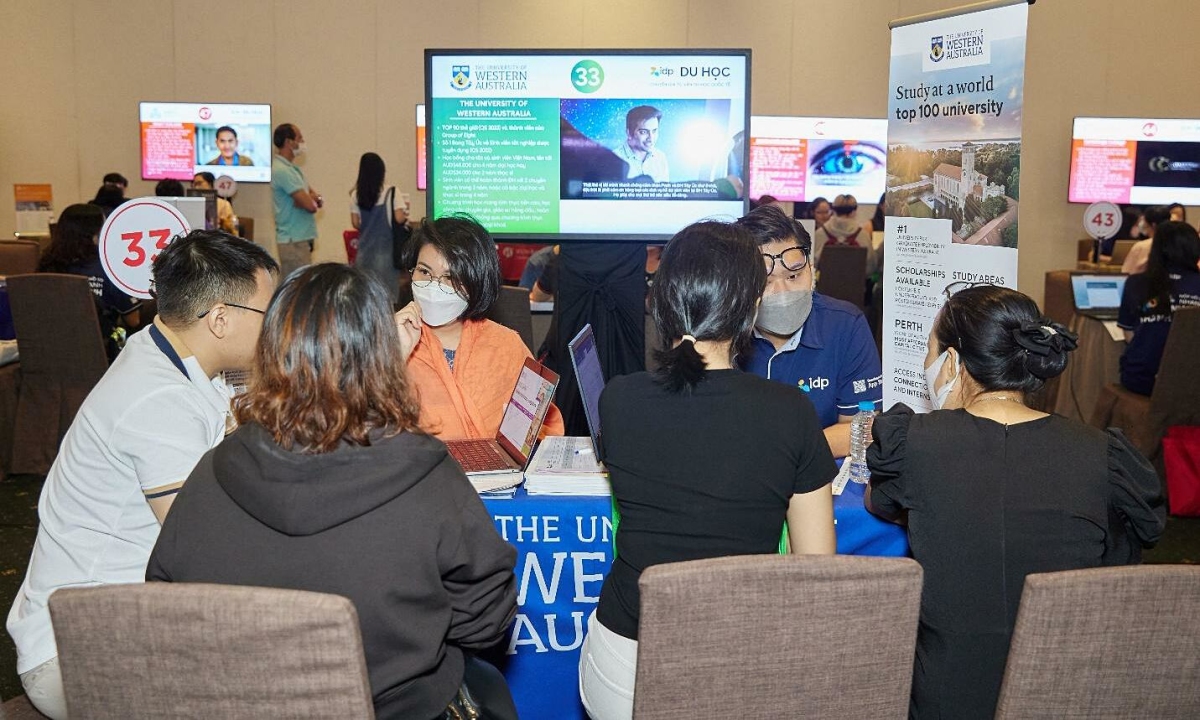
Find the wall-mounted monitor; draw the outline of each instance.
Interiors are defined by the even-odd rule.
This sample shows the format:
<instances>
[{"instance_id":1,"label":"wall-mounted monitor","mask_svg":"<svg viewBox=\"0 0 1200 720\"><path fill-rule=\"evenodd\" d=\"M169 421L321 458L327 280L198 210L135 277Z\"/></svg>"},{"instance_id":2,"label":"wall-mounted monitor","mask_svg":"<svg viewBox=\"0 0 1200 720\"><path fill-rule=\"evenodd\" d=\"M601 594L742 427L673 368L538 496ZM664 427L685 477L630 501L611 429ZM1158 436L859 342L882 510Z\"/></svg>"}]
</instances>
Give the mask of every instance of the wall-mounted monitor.
<instances>
[{"instance_id":1,"label":"wall-mounted monitor","mask_svg":"<svg viewBox=\"0 0 1200 720\"><path fill-rule=\"evenodd\" d=\"M1076 117L1073 124L1069 190L1069 201L1079 203L1103 201L1144 205L1179 203L1190 205L1200 204L1200 119L1168 119Z\"/></svg>"},{"instance_id":2,"label":"wall-mounted monitor","mask_svg":"<svg viewBox=\"0 0 1200 720\"><path fill-rule=\"evenodd\" d=\"M417 190L427 190L427 165L426 132L426 106L419 103L416 107L416 140Z\"/></svg>"},{"instance_id":3,"label":"wall-mounted monitor","mask_svg":"<svg viewBox=\"0 0 1200 720\"><path fill-rule=\"evenodd\" d=\"M656 241L666 239L690 222L710 217L733 219L745 212L750 59L749 50L427 50L425 56L426 103L429 107L427 213L432 216L461 211L474 215L498 238L543 241L582 240Z\"/></svg>"},{"instance_id":4,"label":"wall-mounted monitor","mask_svg":"<svg viewBox=\"0 0 1200 720\"><path fill-rule=\"evenodd\" d=\"M839 194L851 194L863 205L873 205L884 191L886 182L887 119L753 116L751 120L750 145L750 198L756 200L766 194L783 201L809 202L821 196L831 201Z\"/></svg>"},{"instance_id":5,"label":"wall-mounted monitor","mask_svg":"<svg viewBox=\"0 0 1200 720\"><path fill-rule=\"evenodd\" d=\"M271 178L272 143L271 106L266 104L169 103L141 102L139 108L142 179L147 180L175 179L190 180L196 173L207 171L217 176L228 175L238 182L269 182Z\"/></svg>"}]
</instances>

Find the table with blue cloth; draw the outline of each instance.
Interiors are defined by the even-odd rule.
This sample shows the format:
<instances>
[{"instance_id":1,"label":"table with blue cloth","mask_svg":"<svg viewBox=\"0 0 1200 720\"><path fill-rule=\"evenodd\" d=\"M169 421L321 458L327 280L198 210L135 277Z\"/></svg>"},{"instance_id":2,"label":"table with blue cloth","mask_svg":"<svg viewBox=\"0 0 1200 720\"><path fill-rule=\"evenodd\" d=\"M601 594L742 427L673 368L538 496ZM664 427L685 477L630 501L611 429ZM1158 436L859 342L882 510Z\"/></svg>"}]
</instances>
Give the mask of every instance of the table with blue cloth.
<instances>
[{"instance_id":1,"label":"table with blue cloth","mask_svg":"<svg viewBox=\"0 0 1200 720\"><path fill-rule=\"evenodd\" d=\"M612 506L609 496L530 496L520 489L512 498L485 498L484 502L500 534L517 549L518 613L503 642L488 657L505 673L522 720L566 720L586 717L578 694L578 662L588 618L598 602L602 584L613 559ZM905 529L870 515L863 506L863 485L850 484L833 500L838 554L908 556L908 547Z\"/></svg>"}]
</instances>

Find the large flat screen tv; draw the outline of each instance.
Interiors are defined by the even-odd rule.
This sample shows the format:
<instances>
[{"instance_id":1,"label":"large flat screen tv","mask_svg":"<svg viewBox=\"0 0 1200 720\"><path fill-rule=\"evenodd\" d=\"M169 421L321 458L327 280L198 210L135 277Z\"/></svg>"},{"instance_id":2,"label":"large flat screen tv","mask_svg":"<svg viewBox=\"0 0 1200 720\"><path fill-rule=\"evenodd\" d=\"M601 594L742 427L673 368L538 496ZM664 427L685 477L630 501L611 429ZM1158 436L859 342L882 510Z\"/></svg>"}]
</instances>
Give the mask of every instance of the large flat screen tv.
<instances>
[{"instance_id":1,"label":"large flat screen tv","mask_svg":"<svg viewBox=\"0 0 1200 720\"><path fill-rule=\"evenodd\" d=\"M267 104L241 104L141 102L139 108L142 179L147 180L177 179L189 180L197 173L206 171L218 176L227 175L240 183L249 182L271 182L272 143L271 106Z\"/></svg>"},{"instance_id":2,"label":"large flat screen tv","mask_svg":"<svg viewBox=\"0 0 1200 720\"><path fill-rule=\"evenodd\" d=\"M750 128L750 198L756 200L767 194L781 201L810 202L819 197L832 200L839 194L853 194L860 204L873 205L886 188L887 119L753 116Z\"/></svg>"},{"instance_id":3,"label":"large flat screen tv","mask_svg":"<svg viewBox=\"0 0 1200 720\"><path fill-rule=\"evenodd\" d=\"M711 217L730 219L742 215L747 208L746 183L750 54L749 50L425 50L429 190L426 210L431 217L456 212L470 212L499 239L543 241L585 240L654 241L666 239L690 222Z\"/></svg>"},{"instance_id":4,"label":"large flat screen tv","mask_svg":"<svg viewBox=\"0 0 1200 720\"><path fill-rule=\"evenodd\" d=\"M1200 205L1200 119L1167 119L1075 117L1073 125L1069 188L1069 201L1079 203L1106 201L1135 204L1168 204L1176 202L1188 205Z\"/></svg>"},{"instance_id":5,"label":"large flat screen tv","mask_svg":"<svg viewBox=\"0 0 1200 720\"><path fill-rule=\"evenodd\" d=\"M416 107L416 140L417 190L427 190L427 161L426 138L426 106L419 103Z\"/></svg>"}]
</instances>

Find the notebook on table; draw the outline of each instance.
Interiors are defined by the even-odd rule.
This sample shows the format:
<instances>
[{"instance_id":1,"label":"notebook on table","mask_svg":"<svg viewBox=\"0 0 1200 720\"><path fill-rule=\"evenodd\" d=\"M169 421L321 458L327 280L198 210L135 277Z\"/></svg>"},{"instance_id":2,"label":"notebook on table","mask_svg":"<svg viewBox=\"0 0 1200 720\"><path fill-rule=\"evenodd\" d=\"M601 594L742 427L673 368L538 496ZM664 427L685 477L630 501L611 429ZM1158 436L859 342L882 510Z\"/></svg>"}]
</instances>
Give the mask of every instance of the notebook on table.
<instances>
[{"instance_id":1,"label":"notebook on table","mask_svg":"<svg viewBox=\"0 0 1200 720\"><path fill-rule=\"evenodd\" d=\"M1073 274L1071 278L1073 299L1076 313L1102 321L1112 321L1117 319L1121 301L1127 276L1110 274Z\"/></svg>"},{"instance_id":2,"label":"notebook on table","mask_svg":"<svg viewBox=\"0 0 1200 720\"><path fill-rule=\"evenodd\" d=\"M460 464L477 491L486 492L513 487L520 483L524 469L528 463L546 415L552 403L559 376L531 358L526 358L513 391L505 408L497 434L494 439L458 439L445 442L450 454Z\"/></svg>"},{"instance_id":3,"label":"notebook on table","mask_svg":"<svg viewBox=\"0 0 1200 720\"><path fill-rule=\"evenodd\" d=\"M589 429L590 437L549 437L544 440L526 473L526 490L529 494L608 495L610 491L606 469L599 459L600 445L599 398L604 386L604 379L597 352L591 324L585 326L568 345Z\"/></svg>"}]
</instances>

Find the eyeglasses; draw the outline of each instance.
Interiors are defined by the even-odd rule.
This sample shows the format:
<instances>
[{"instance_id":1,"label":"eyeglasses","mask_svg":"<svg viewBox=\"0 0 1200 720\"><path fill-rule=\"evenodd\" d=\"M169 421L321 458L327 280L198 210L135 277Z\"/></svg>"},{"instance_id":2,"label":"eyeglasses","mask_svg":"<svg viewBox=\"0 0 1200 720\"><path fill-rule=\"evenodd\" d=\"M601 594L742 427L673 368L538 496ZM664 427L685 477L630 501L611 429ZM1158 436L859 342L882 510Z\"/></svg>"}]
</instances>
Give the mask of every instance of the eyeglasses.
<instances>
[{"instance_id":1,"label":"eyeglasses","mask_svg":"<svg viewBox=\"0 0 1200 720\"><path fill-rule=\"evenodd\" d=\"M947 300L954 295L964 290L977 287L995 286L995 283L982 281L956 281L946 286L943 291L943 294Z\"/></svg>"},{"instance_id":2,"label":"eyeglasses","mask_svg":"<svg viewBox=\"0 0 1200 720\"><path fill-rule=\"evenodd\" d=\"M265 316L265 311L260 309L229 302L224 302L222 303L218 303L226 306L251 311ZM213 310L217 306L215 306L196 315L197 319L203 318Z\"/></svg>"},{"instance_id":3,"label":"eyeglasses","mask_svg":"<svg viewBox=\"0 0 1200 720\"><path fill-rule=\"evenodd\" d=\"M800 246L794 246L784 250L778 254L762 253L764 260L767 275L771 275L774 270L776 261L780 263L786 271L799 271L806 267L808 263L808 255Z\"/></svg>"},{"instance_id":4,"label":"eyeglasses","mask_svg":"<svg viewBox=\"0 0 1200 720\"><path fill-rule=\"evenodd\" d=\"M456 294L455 281L452 274L448 273L440 276L434 276L427 267L417 267L412 270L412 284L417 287L424 289L435 283L439 290L447 294Z\"/></svg>"}]
</instances>

